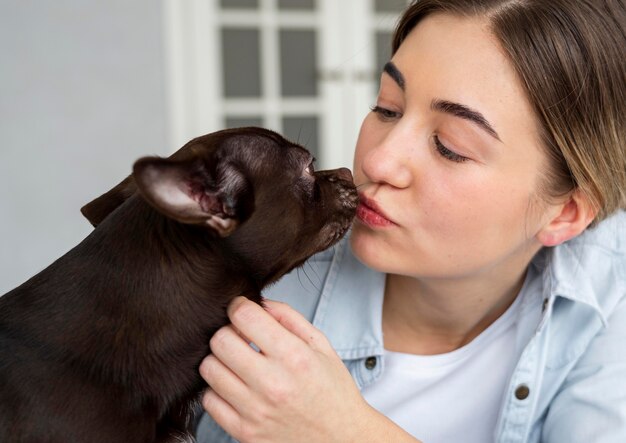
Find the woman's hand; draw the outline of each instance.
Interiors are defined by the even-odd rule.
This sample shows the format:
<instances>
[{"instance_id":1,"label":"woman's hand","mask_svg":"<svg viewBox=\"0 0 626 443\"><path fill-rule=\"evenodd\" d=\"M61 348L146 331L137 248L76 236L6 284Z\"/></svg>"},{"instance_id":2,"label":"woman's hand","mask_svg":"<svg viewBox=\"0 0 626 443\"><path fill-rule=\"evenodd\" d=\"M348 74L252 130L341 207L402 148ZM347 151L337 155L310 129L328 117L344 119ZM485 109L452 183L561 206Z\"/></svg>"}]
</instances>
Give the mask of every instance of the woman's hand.
<instances>
[{"instance_id":1,"label":"woman's hand","mask_svg":"<svg viewBox=\"0 0 626 443\"><path fill-rule=\"evenodd\" d=\"M238 297L229 304L228 314L232 324L219 329L210 341L212 353L201 364L200 373L210 386L203 398L203 407L221 427L240 442L293 442L312 441L328 442L374 441L361 435L371 436L369 429L379 415L365 402L347 369L324 335L297 312L285 304L267 300L266 309L243 297ZM257 353L248 343L253 342L261 351Z\"/></svg>"}]
</instances>

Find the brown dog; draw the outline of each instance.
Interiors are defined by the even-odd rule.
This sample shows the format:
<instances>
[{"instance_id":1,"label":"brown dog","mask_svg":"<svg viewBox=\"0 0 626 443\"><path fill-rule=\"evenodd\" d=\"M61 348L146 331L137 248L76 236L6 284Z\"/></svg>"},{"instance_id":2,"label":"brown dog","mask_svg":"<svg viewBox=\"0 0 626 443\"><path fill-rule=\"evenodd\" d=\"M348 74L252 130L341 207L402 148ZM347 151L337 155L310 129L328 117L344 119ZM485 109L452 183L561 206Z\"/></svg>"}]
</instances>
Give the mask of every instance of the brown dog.
<instances>
[{"instance_id":1,"label":"brown dog","mask_svg":"<svg viewBox=\"0 0 626 443\"><path fill-rule=\"evenodd\" d=\"M306 260L311 255L334 244L347 230L355 213L357 195L348 169L314 173L310 153L269 130L249 128L217 132L193 140L167 159L153 157L137 160L132 175L107 193L83 208L83 213L97 228L81 243L42 272L0 298L0 441L4 443L71 443L174 442L187 438L190 415L204 386L196 368L209 351L209 337L227 322L226 305L239 294L261 303L261 289Z\"/></svg>"}]
</instances>

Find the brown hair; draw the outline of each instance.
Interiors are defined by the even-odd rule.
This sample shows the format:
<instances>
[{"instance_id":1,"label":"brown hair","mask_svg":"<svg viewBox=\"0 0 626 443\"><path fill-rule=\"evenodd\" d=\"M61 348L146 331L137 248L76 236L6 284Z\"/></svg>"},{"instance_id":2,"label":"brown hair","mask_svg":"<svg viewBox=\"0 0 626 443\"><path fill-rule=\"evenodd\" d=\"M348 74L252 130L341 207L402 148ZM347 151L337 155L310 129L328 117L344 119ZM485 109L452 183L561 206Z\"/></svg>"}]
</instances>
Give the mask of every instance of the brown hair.
<instances>
[{"instance_id":1,"label":"brown hair","mask_svg":"<svg viewBox=\"0 0 626 443\"><path fill-rule=\"evenodd\" d=\"M626 0L418 0L409 6L401 18L394 35L392 49L394 54L404 39L420 20L433 13L449 13L470 17L483 17L489 20L490 28L509 57L535 110L543 143L551 165L544 174L545 194L549 197L563 196L578 188L586 195L597 212L596 222L619 210L626 208Z\"/></svg>"}]
</instances>

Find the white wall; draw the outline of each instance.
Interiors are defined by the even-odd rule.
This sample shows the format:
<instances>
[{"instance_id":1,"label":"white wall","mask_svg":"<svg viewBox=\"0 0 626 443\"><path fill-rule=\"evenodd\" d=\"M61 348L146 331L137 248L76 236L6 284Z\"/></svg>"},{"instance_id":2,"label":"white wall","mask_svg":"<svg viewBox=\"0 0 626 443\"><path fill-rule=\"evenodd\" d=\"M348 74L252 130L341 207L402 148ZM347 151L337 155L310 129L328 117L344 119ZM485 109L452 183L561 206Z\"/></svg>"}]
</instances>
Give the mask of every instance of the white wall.
<instances>
[{"instance_id":1,"label":"white wall","mask_svg":"<svg viewBox=\"0 0 626 443\"><path fill-rule=\"evenodd\" d=\"M42 269L75 245L92 230L79 211L81 205L108 189L129 173L133 161L140 156L154 154L164 155L173 150L167 143L162 14L161 2L153 0L0 0L0 196L0 294L5 293Z\"/></svg>"}]
</instances>

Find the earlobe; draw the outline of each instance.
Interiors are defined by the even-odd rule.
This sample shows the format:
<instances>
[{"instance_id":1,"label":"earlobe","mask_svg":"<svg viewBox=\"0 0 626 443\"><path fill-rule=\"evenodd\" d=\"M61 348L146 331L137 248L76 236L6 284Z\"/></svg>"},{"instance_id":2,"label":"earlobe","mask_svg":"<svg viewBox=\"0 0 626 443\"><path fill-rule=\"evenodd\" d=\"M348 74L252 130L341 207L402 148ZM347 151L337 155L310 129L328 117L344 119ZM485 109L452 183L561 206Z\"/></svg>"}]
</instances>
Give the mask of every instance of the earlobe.
<instances>
[{"instance_id":1,"label":"earlobe","mask_svg":"<svg viewBox=\"0 0 626 443\"><path fill-rule=\"evenodd\" d=\"M565 202L559 205L556 215L538 232L537 237L538 241L544 246L556 246L565 242L581 234L591 223L596 216L597 212L590 203L589 198L577 189L569 196Z\"/></svg>"}]
</instances>

